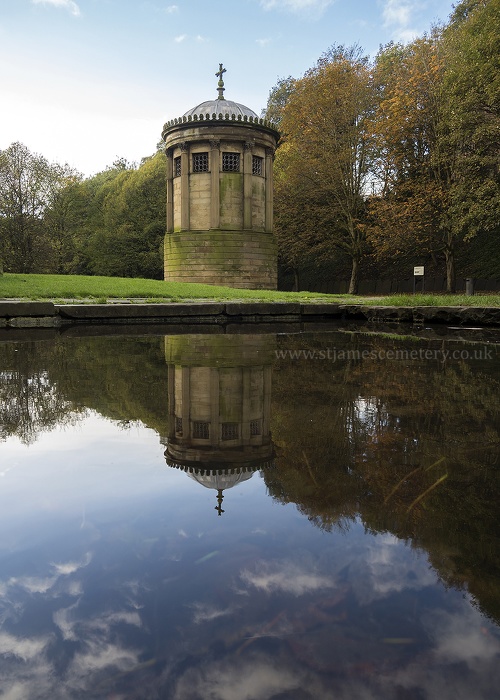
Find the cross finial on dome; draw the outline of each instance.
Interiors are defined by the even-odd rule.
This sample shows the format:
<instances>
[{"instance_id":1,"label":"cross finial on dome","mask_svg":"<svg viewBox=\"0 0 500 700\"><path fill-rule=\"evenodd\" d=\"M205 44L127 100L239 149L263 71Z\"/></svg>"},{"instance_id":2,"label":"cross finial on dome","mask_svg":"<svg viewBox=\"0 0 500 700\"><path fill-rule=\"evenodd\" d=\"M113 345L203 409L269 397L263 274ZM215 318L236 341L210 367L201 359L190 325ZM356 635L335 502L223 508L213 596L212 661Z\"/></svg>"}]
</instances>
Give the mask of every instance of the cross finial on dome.
<instances>
[{"instance_id":1,"label":"cross finial on dome","mask_svg":"<svg viewBox=\"0 0 500 700\"><path fill-rule=\"evenodd\" d=\"M223 94L225 89L224 87L223 74L228 70L224 68L223 69L223 64L221 62L219 65L219 71L215 74L218 78L219 76L218 87L218 98L219 100L223 100L224 98Z\"/></svg>"},{"instance_id":2,"label":"cross finial on dome","mask_svg":"<svg viewBox=\"0 0 500 700\"><path fill-rule=\"evenodd\" d=\"M222 508L222 502L224 497L223 494L223 489L218 489L217 496L217 501L218 505L214 509L218 511L218 515L220 516L225 512Z\"/></svg>"}]
</instances>

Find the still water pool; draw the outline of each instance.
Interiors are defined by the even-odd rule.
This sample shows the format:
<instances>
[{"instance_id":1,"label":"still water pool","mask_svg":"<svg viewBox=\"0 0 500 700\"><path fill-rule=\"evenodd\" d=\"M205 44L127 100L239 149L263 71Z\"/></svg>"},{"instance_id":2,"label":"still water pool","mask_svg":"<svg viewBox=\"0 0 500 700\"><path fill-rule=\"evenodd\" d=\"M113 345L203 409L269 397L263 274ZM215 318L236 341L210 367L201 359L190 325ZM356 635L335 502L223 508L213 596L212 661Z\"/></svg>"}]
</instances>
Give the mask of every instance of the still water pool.
<instances>
[{"instance_id":1,"label":"still water pool","mask_svg":"<svg viewBox=\"0 0 500 700\"><path fill-rule=\"evenodd\" d=\"M12 700L78 699L257 700L488 700L500 697L500 457L500 332L403 330L369 333L351 326L326 332L252 335L246 333L91 337L14 341L6 334L0 344L0 697Z\"/></svg>"}]
</instances>

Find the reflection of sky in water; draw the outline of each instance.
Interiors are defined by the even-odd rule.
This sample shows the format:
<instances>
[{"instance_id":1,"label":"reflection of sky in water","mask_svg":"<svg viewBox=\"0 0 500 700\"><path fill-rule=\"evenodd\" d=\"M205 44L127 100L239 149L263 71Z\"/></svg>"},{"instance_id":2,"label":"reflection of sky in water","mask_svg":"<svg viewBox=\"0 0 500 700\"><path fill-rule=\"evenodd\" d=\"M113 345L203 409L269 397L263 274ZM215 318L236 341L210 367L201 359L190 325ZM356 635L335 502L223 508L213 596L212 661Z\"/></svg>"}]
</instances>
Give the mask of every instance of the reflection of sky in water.
<instances>
[{"instance_id":1,"label":"reflection of sky in water","mask_svg":"<svg viewBox=\"0 0 500 700\"><path fill-rule=\"evenodd\" d=\"M157 433L134 423L127 431L91 412L80 423L44 434L29 448L11 438L1 445L0 497L0 690L8 700L51 698L170 698L174 700L252 700L330 698L337 700L493 698L500 681L500 645L495 628L458 592L441 587L425 556L388 534L370 535L356 522L347 534L322 532L311 525L292 505L279 505L266 496L265 484L258 473L225 493L223 518L215 514L216 492L202 487L184 473L167 467Z\"/></svg>"}]
</instances>

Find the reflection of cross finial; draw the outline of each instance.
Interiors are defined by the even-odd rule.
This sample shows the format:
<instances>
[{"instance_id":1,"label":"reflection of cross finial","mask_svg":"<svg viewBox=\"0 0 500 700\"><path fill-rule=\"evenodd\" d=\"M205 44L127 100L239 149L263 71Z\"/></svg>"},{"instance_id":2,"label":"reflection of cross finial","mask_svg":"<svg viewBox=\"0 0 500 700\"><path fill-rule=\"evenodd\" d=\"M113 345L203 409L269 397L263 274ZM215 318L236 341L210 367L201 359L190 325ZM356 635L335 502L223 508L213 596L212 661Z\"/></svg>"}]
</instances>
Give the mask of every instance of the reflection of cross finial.
<instances>
[{"instance_id":1,"label":"reflection of cross finial","mask_svg":"<svg viewBox=\"0 0 500 700\"><path fill-rule=\"evenodd\" d=\"M224 87L223 75L226 71L225 67L224 69L222 63L220 63L219 66L219 71L215 74L218 78L219 76L218 87L218 99L223 100Z\"/></svg>"},{"instance_id":2,"label":"reflection of cross finial","mask_svg":"<svg viewBox=\"0 0 500 700\"><path fill-rule=\"evenodd\" d=\"M224 497L223 494L223 489L218 489L217 500L218 504L215 508L218 512L219 517L222 513L226 512L222 509L222 502Z\"/></svg>"}]
</instances>

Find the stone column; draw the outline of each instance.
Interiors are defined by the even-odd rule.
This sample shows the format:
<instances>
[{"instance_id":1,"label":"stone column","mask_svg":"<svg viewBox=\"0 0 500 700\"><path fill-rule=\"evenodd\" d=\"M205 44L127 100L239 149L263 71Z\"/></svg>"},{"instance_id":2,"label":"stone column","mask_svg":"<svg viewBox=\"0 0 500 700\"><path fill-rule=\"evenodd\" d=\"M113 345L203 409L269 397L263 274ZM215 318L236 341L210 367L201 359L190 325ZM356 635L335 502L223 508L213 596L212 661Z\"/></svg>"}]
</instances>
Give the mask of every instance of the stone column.
<instances>
[{"instance_id":1,"label":"stone column","mask_svg":"<svg viewBox=\"0 0 500 700\"><path fill-rule=\"evenodd\" d=\"M251 374L251 368L245 366L242 370L242 404L241 427L241 445L250 445L250 396Z\"/></svg>"},{"instance_id":2,"label":"stone column","mask_svg":"<svg viewBox=\"0 0 500 700\"><path fill-rule=\"evenodd\" d=\"M210 444L215 447L219 445L220 441L220 407L219 403L220 397L220 389L219 372L218 368L210 368L210 394L209 398L210 402L211 417L210 426Z\"/></svg>"},{"instance_id":3,"label":"stone column","mask_svg":"<svg viewBox=\"0 0 500 700\"><path fill-rule=\"evenodd\" d=\"M243 214L243 230L252 230L252 159L253 143L250 141L244 143L243 172L243 193L244 197Z\"/></svg>"},{"instance_id":4,"label":"stone column","mask_svg":"<svg viewBox=\"0 0 500 700\"><path fill-rule=\"evenodd\" d=\"M211 192L210 229L220 229L220 163L220 141L216 140L210 140L210 160L211 182Z\"/></svg>"},{"instance_id":5,"label":"stone column","mask_svg":"<svg viewBox=\"0 0 500 700\"><path fill-rule=\"evenodd\" d=\"M173 232L174 228L174 218L173 183L173 149L169 148L166 149L167 165L167 179L166 202L166 232L169 233Z\"/></svg>"},{"instance_id":6,"label":"stone column","mask_svg":"<svg viewBox=\"0 0 500 700\"><path fill-rule=\"evenodd\" d=\"M270 148L266 148L265 151L265 232L272 232L273 228L273 163L274 151Z\"/></svg>"},{"instance_id":7,"label":"stone column","mask_svg":"<svg viewBox=\"0 0 500 700\"><path fill-rule=\"evenodd\" d=\"M266 366L264 369L264 383L263 389L264 393L263 400L263 422L262 431L263 437L268 438L270 434L270 420L272 377L272 367Z\"/></svg>"},{"instance_id":8,"label":"stone column","mask_svg":"<svg viewBox=\"0 0 500 700\"><path fill-rule=\"evenodd\" d=\"M168 375L168 439L175 439L176 435L175 426L175 365L168 365L167 371Z\"/></svg>"},{"instance_id":9,"label":"stone column","mask_svg":"<svg viewBox=\"0 0 500 700\"><path fill-rule=\"evenodd\" d=\"M190 226L189 205L189 150L188 143L185 142L180 144L181 156L181 230L189 230Z\"/></svg>"},{"instance_id":10,"label":"stone column","mask_svg":"<svg viewBox=\"0 0 500 700\"><path fill-rule=\"evenodd\" d=\"M190 439L191 435L190 412L190 367L181 367L181 374L182 378L181 383L182 384L181 391L181 399L182 421L183 429L182 442L185 443Z\"/></svg>"}]
</instances>

